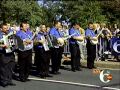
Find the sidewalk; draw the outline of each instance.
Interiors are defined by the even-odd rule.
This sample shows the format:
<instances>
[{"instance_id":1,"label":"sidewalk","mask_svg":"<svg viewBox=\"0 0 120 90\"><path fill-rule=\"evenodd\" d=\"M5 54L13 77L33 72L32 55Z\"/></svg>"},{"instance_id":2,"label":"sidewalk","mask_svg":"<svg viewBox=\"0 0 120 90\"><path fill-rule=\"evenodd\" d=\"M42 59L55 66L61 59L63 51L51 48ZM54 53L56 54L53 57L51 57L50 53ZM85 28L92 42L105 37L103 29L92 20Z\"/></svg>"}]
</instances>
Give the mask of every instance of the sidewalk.
<instances>
[{"instance_id":1,"label":"sidewalk","mask_svg":"<svg viewBox=\"0 0 120 90\"><path fill-rule=\"evenodd\" d=\"M95 65L96 67L105 68L118 69L120 69L120 62L107 61L95 61ZM85 60L81 60L81 64L84 66L88 65L87 64L87 61Z\"/></svg>"},{"instance_id":2,"label":"sidewalk","mask_svg":"<svg viewBox=\"0 0 120 90\"><path fill-rule=\"evenodd\" d=\"M95 65L96 67L105 68L118 69L120 69L120 62L110 61L95 61ZM66 64L63 64L64 61L66 61L67 65L71 65L70 64L70 59L71 61L70 57L68 58L63 58L61 64L61 66L66 66ZM87 60L81 60L81 64L82 66L86 66L87 64ZM32 62L34 62L34 53L32 59L33 59ZM16 59L17 61L17 57L16 55Z\"/></svg>"},{"instance_id":3,"label":"sidewalk","mask_svg":"<svg viewBox=\"0 0 120 90\"><path fill-rule=\"evenodd\" d=\"M95 65L96 67L105 68L118 69L120 70L120 62L110 61L95 61ZM67 59L62 59L62 66L69 65L70 65L70 59L65 60ZM81 65L86 67L87 65L87 60L81 60Z\"/></svg>"}]
</instances>

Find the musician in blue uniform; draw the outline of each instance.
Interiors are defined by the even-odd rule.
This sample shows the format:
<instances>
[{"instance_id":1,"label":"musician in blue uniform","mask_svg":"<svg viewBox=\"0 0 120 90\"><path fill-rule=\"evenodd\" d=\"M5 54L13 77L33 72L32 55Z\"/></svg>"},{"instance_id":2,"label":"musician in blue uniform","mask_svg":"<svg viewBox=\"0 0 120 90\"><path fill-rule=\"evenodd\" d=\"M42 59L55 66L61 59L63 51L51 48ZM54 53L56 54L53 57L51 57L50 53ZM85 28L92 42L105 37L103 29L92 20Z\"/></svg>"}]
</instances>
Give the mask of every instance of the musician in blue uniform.
<instances>
[{"instance_id":1,"label":"musician in blue uniform","mask_svg":"<svg viewBox=\"0 0 120 90\"><path fill-rule=\"evenodd\" d=\"M93 28L93 24L94 23L90 22L87 29L86 28L85 34L87 38L87 45L86 43L87 51L87 66L89 69L93 69L94 67L94 61L96 57L96 45L91 44L90 40L92 40L96 41L97 39L98 38L94 36L96 36L94 31Z\"/></svg>"},{"instance_id":2,"label":"musician in blue uniform","mask_svg":"<svg viewBox=\"0 0 120 90\"><path fill-rule=\"evenodd\" d=\"M81 57L80 56L80 52L79 43L77 42L83 41L84 37L83 39L83 36L80 35L80 30L79 32L80 25L81 24L77 22L73 22L72 25L72 26L69 30L69 35L75 34L72 36L73 37L69 39L69 43L71 56L71 69L74 73L77 69L77 71L81 71L80 65L80 61Z\"/></svg>"},{"instance_id":3,"label":"musician in blue uniform","mask_svg":"<svg viewBox=\"0 0 120 90\"><path fill-rule=\"evenodd\" d=\"M22 22L20 25L20 30L15 34L19 37L21 37L19 38L23 41L23 45L26 47L23 49L19 48L18 54L18 58L19 70L19 77L20 81L24 82L29 81L28 76L29 78L30 68L32 65L32 54L33 42L30 38L32 37L32 32L28 29L27 24L27 22Z\"/></svg>"},{"instance_id":4,"label":"musician in blue uniform","mask_svg":"<svg viewBox=\"0 0 120 90\"><path fill-rule=\"evenodd\" d=\"M9 41L6 45L5 40L3 40L3 43L1 40L0 47L0 85L4 87L8 86L9 85L15 85L12 81L12 77L13 71L15 64L15 57L13 52L11 51L7 52L7 50L9 47ZM7 24L2 24L1 27L0 36L0 40L4 39L3 38L3 36L7 36L9 34L9 30L8 29Z\"/></svg>"},{"instance_id":5,"label":"musician in blue uniform","mask_svg":"<svg viewBox=\"0 0 120 90\"><path fill-rule=\"evenodd\" d=\"M56 45L52 47L51 50L51 57L52 69L51 74L60 74L59 70L60 68L62 56L62 51L61 46L57 45ZM59 29L61 26L61 22L57 21L56 20L54 24L56 25L50 29L49 34L55 37L56 38L58 43L60 44L64 44L64 40L63 40L61 35L59 31Z\"/></svg>"},{"instance_id":6,"label":"musician in blue uniform","mask_svg":"<svg viewBox=\"0 0 120 90\"><path fill-rule=\"evenodd\" d=\"M46 31L46 26L45 25L41 25L39 28L39 32L36 36L34 42L35 46L34 44L35 58L35 64L37 68L37 72L38 76L42 77L40 78L52 77L49 73L49 68L50 56L50 52L47 41L46 36L48 33Z\"/></svg>"}]
</instances>

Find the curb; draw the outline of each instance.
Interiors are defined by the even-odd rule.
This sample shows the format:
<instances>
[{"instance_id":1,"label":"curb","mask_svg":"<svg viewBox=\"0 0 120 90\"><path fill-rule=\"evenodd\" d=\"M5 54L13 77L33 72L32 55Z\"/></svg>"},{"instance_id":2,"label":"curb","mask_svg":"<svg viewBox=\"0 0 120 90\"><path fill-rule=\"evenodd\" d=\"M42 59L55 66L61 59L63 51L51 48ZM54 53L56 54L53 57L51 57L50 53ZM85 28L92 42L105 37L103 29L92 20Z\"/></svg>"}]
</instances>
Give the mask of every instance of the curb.
<instances>
[{"instance_id":1,"label":"curb","mask_svg":"<svg viewBox=\"0 0 120 90\"><path fill-rule=\"evenodd\" d=\"M107 68L116 69L120 70L120 62L106 61L95 61L95 66L101 68ZM70 59L68 60L63 60L62 58L62 65L61 66L71 65L70 64ZM86 67L87 65L87 60L81 60L81 65Z\"/></svg>"},{"instance_id":2,"label":"curb","mask_svg":"<svg viewBox=\"0 0 120 90\"><path fill-rule=\"evenodd\" d=\"M120 62L116 62L104 61L95 61L95 65L96 67L105 68L118 69L120 70ZM86 60L82 60L81 63L83 66L87 66L87 61Z\"/></svg>"}]
</instances>

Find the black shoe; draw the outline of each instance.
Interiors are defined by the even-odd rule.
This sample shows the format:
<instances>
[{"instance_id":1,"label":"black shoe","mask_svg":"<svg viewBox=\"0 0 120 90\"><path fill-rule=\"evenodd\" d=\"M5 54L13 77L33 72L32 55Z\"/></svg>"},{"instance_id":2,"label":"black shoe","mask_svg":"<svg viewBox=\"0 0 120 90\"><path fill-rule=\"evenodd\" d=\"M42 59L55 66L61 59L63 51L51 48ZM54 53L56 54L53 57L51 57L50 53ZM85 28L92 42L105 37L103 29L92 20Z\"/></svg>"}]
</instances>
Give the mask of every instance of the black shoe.
<instances>
[{"instance_id":1,"label":"black shoe","mask_svg":"<svg viewBox=\"0 0 120 90\"><path fill-rule=\"evenodd\" d=\"M12 86L16 86L17 85L12 82L9 82L8 85Z\"/></svg>"},{"instance_id":2,"label":"black shoe","mask_svg":"<svg viewBox=\"0 0 120 90\"><path fill-rule=\"evenodd\" d=\"M47 78L46 77L45 75L38 74L40 75L36 75L39 77L43 79Z\"/></svg>"},{"instance_id":3,"label":"black shoe","mask_svg":"<svg viewBox=\"0 0 120 90\"><path fill-rule=\"evenodd\" d=\"M61 74L61 72L55 72L56 75Z\"/></svg>"},{"instance_id":4,"label":"black shoe","mask_svg":"<svg viewBox=\"0 0 120 90\"><path fill-rule=\"evenodd\" d=\"M89 69L93 69L93 67L86 67Z\"/></svg>"},{"instance_id":5,"label":"black shoe","mask_svg":"<svg viewBox=\"0 0 120 90\"><path fill-rule=\"evenodd\" d=\"M56 71L50 71L50 74L52 74L56 75L61 74L60 72Z\"/></svg>"},{"instance_id":6,"label":"black shoe","mask_svg":"<svg viewBox=\"0 0 120 90\"><path fill-rule=\"evenodd\" d=\"M45 79L46 77L42 75L41 74L40 78Z\"/></svg>"},{"instance_id":7,"label":"black shoe","mask_svg":"<svg viewBox=\"0 0 120 90\"><path fill-rule=\"evenodd\" d=\"M8 86L8 83L0 83L0 86L4 87Z\"/></svg>"},{"instance_id":8,"label":"black shoe","mask_svg":"<svg viewBox=\"0 0 120 90\"><path fill-rule=\"evenodd\" d=\"M54 77L51 75L47 74L46 77Z\"/></svg>"},{"instance_id":9,"label":"black shoe","mask_svg":"<svg viewBox=\"0 0 120 90\"><path fill-rule=\"evenodd\" d=\"M24 79L20 79L21 82L26 82L26 80Z\"/></svg>"},{"instance_id":10,"label":"black shoe","mask_svg":"<svg viewBox=\"0 0 120 90\"><path fill-rule=\"evenodd\" d=\"M94 69L98 68L94 66L93 66Z\"/></svg>"},{"instance_id":11,"label":"black shoe","mask_svg":"<svg viewBox=\"0 0 120 90\"><path fill-rule=\"evenodd\" d=\"M50 74L55 74L55 71L50 71Z\"/></svg>"},{"instance_id":12,"label":"black shoe","mask_svg":"<svg viewBox=\"0 0 120 90\"><path fill-rule=\"evenodd\" d=\"M77 71L82 71L82 69L80 68L76 68Z\"/></svg>"},{"instance_id":13,"label":"black shoe","mask_svg":"<svg viewBox=\"0 0 120 90\"><path fill-rule=\"evenodd\" d=\"M30 79L26 79L26 81L32 81Z\"/></svg>"},{"instance_id":14,"label":"black shoe","mask_svg":"<svg viewBox=\"0 0 120 90\"><path fill-rule=\"evenodd\" d=\"M75 69L71 69L71 71L76 72L76 70Z\"/></svg>"},{"instance_id":15,"label":"black shoe","mask_svg":"<svg viewBox=\"0 0 120 90\"><path fill-rule=\"evenodd\" d=\"M19 76L15 76L11 78L15 79L13 80L19 81L20 81L20 80Z\"/></svg>"}]
</instances>

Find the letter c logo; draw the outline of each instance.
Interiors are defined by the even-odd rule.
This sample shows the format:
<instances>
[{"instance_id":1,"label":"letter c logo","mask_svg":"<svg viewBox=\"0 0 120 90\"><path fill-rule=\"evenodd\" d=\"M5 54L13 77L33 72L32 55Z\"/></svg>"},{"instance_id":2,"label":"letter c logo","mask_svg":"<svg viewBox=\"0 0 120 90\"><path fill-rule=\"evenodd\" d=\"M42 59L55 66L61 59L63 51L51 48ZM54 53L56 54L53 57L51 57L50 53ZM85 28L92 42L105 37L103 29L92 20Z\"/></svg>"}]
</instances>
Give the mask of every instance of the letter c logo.
<instances>
[{"instance_id":1,"label":"letter c logo","mask_svg":"<svg viewBox=\"0 0 120 90\"><path fill-rule=\"evenodd\" d=\"M117 41L113 44L113 48L115 52L120 53L120 49L118 52L118 47L120 47L120 40L118 41ZM118 44L118 42L119 42L119 43Z\"/></svg>"},{"instance_id":2,"label":"letter c logo","mask_svg":"<svg viewBox=\"0 0 120 90\"><path fill-rule=\"evenodd\" d=\"M104 83L106 83L110 82L110 79L105 80L105 76L107 78L110 74L111 73L107 70L103 70L102 72L101 70L100 76L99 76L101 81Z\"/></svg>"}]
</instances>

